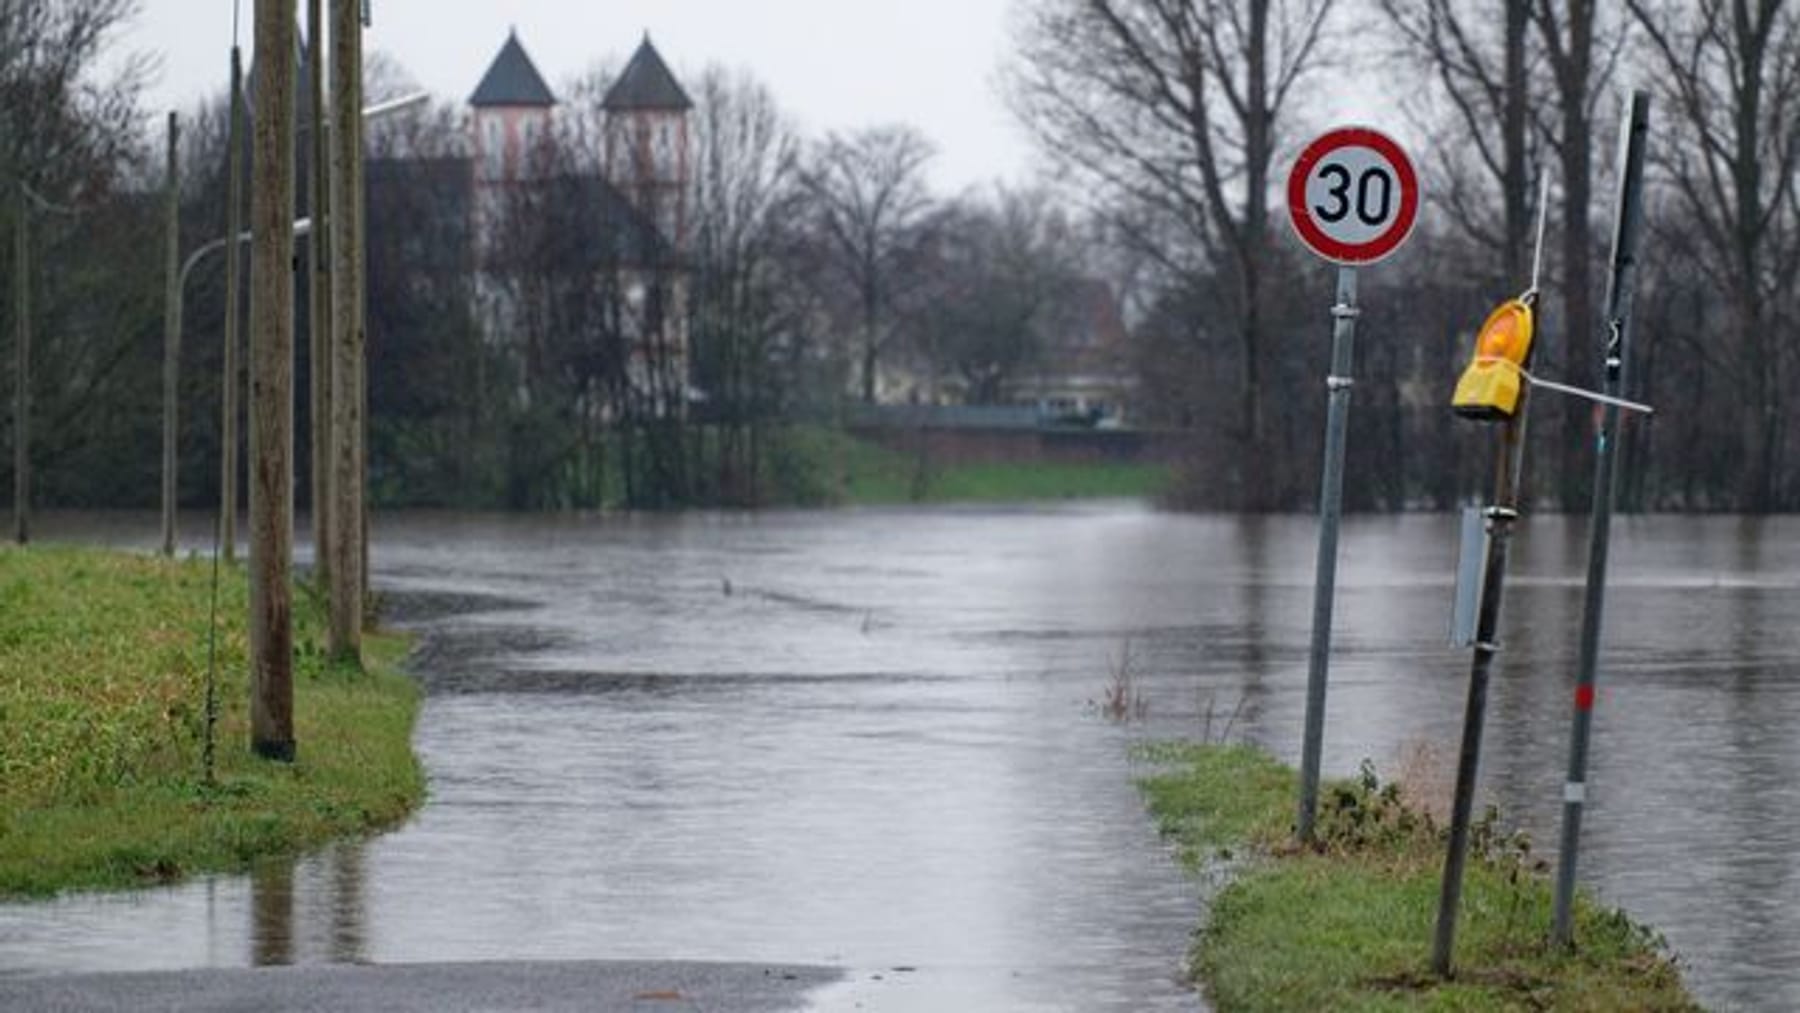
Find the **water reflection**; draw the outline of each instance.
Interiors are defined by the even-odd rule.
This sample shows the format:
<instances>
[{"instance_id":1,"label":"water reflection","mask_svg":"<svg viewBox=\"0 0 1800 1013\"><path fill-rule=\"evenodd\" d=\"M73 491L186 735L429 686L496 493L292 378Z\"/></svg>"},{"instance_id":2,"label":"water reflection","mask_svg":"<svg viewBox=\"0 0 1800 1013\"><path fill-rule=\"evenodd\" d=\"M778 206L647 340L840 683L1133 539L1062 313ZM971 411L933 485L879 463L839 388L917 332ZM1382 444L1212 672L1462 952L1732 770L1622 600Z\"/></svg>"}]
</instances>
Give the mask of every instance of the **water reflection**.
<instances>
[{"instance_id":1,"label":"water reflection","mask_svg":"<svg viewBox=\"0 0 1800 1013\"><path fill-rule=\"evenodd\" d=\"M286 862L270 862L258 866L251 875L251 961L255 966L286 965L294 963L294 885L295 873L293 864Z\"/></svg>"},{"instance_id":2,"label":"water reflection","mask_svg":"<svg viewBox=\"0 0 1800 1013\"><path fill-rule=\"evenodd\" d=\"M994 1006L1073 1005L1086 1009L1190 1008L1194 1000L1174 983L1198 900L1147 827L1124 754L1130 738L1198 735L1206 718L1294 760L1303 716L1316 529L1309 518L1175 517L1126 507L586 519L427 515L383 520L376 578L427 638L418 663L429 693L417 738L431 776L432 803L403 831L287 866L129 898L82 898L0 910L0 970L431 960L673 958L921 968L914 989L940 997L965 988ZM1616 524L1581 872L1585 883L1667 932L1704 1000L1727 1007L1800 1009L1800 885L1792 856L1800 850L1800 756L1789 730L1800 723L1800 521L1624 517ZM1351 517L1344 528L1324 763L1347 774L1366 756L1387 770L1424 742L1453 762L1470 657L1446 646L1455 518ZM1481 788L1543 842L1554 842L1567 744L1587 531L1582 521L1532 517L1516 541L1490 706ZM1127 643L1148 719L1126 729L1107 724L1090 706Z\"/></svg>"},{"instance_id":3,"label":"water reflection","mask_svg":"<svg viewBox=\"0 0 1800 1013\"><path fill-rule=\"evenodd\" d=\"M364 961L365 929L365 904L363 848L359 842L334 849L331 853L333 867L329 956L332 963L360 963Z\"/></svg>"}]
</instances>

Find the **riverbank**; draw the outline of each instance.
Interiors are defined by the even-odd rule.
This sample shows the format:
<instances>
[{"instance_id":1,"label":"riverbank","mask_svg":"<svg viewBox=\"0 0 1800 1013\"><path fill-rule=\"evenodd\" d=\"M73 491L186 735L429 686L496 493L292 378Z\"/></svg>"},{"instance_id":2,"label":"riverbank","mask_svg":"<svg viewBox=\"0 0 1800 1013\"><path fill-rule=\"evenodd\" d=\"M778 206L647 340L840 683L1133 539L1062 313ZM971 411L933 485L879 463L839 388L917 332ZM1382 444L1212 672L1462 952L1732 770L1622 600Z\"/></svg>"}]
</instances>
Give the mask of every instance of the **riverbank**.
<instances>
[{"instance_id":1,"label":"riverbank","mask_svg":"<svg viewBox=\"0 0 1800 1013\"><path fill-rule=\"evenodd\" d=\"M875 442L831 429L798 427L785 433L776 444L771 470L772 502L809 506L927 504L1042 501L1106 498L1156 499L1162 495L1170 482L1170 469L1163 464L1113 460L949 460L886 448Z\"/></svg>"},{"instance_id":2,"label":"riverbank","mask_svg":"<svg viewBox=\"0 0 1800 1013\"><path fill-rule=\"evenodd\" d=\"M1319 851L1296 851L1289 842L1297 775L1265 754L1245 746L1157 745L1143 749L1139 758L1159 768L1140 783L1152 812L1190 870L1229 868L1228 883L1216 893L1192 955L1191 973L1221 1012L1305 1009L1437 1009L1698 1010L1658 936L1619 911L1603 909L1584 896L1577 905L1576 951L1562 954L1547 942L1552 900L1545 867L1522 836L1502 833L1492 811L1474 829L1459 923L1454 979L1445 981L1429 973L1429 951L1444 855L1440 831L1395 785L1380 783L1370 770L1355 781L1332 784L1320 794Z\"/></svg>"},{"instance_id":3,"label":"riverbank","mask_svg":"<svg viewBox=\"0 0 1800 1013\"><path fill-rule=\"evenodd\" d=\"M397 669L410 644L404 636L383 633L365 637L366 674L326 663L321 605L302 589L295 594L295 716L299 760L289 766L253 758L248 749L246 582L242 568L225 567L220 574L216 658L218 714L215 782L202 780L212 565L206 560L177 561L82 548L34 546L0 551L0 767L0 897L46 896L67 890L129 888L174 880L200 872L239 869L258 859L304 851L331 839L389 828L414 811L424 798L424 776L409 742L420 699L415 684Z\"/></svg>"}]
</instances>

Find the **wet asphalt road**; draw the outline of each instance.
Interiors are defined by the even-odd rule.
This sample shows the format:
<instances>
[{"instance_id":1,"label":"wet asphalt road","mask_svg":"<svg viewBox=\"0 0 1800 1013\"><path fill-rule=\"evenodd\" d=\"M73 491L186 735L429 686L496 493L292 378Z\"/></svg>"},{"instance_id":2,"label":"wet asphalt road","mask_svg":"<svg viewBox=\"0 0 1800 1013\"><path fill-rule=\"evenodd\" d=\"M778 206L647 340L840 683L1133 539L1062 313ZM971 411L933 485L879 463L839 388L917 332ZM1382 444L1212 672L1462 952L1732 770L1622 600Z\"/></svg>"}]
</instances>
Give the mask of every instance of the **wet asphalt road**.
<instances>
[{"instance_id":1,"label":"wet asphalt road","mask_svg":"<svg viewBox=\"0 0 1800 1013\"><path fill-rule=\"evenodd\" d=\"M139 973L64 975L0 978L0 1009L64 1013L128 1013L238 1011L260 1012L381 1010L396 1013L473 1013L480 1011L730 1010L752 1013L800 1008L807 992L840 979L840 972L824 968L702 963L583 961L291 967Z\"/></svg>"}]
</instances>

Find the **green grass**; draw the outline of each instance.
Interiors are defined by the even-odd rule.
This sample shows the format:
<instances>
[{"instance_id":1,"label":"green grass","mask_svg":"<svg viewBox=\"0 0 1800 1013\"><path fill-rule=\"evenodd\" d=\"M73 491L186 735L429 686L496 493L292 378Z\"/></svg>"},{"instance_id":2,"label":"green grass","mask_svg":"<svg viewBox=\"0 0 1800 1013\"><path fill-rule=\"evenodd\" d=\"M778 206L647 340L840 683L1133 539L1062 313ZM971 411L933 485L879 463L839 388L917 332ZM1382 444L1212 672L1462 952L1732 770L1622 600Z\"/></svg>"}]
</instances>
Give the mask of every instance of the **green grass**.
<instances>
[{"instance_id":1,"label":"green grass","mask_svg":"<svg viewBox=\"0 0 1800 1013\"><path fill-rule=\"evenodd\" d=\"M1261 753L1243 746L1158 745L1144 749L1139 758L1162 768L1140 782L1154 816L1191 867L1222 857L1254 856L1215 898L1194 952L1192 970L1220 1011L1357 1010L1697 1010L1659 938L1620 912L1603 909L1584 896L1576 907L1576 950L1566 953L1549 944L1550 888L1524 837L1500 833L1492 810L1474 829L1458 927L1454 977L1447 981L1430 974L1429 960L1444 851L1442 836L1431 820L1408 806L1396 786L1380 784L1369 770L1357 781L1330 784L1321 793L1317 850L1290 846L1295 773Z\"/></svg>"},{"instance_id":2,"label":"green grass","mask_svg":"<svg viewBox=\"0 0 1800 1013\"><path fill-rule=\"evenodd\" d=\"M1046 500L1076 498L1153 498L1161 493L1168 479L1165 466L1119 462L1072 463L1006 463L971 464L947 467L932 476L927 485L927 498L948 501Z\"/></svg>"},{"instance_id":3,"label":"green grass","mask_svg":"<svg viewBox=\"0 0 1800 1013\"><path fill-rule=\"evenodd\" d=\"M922 473L915 455L893 450L836 431L797 426L785 432L775 444L771 472L774 500L805 505L884 505L914 503L995 502L1037 501L1082 498L1154 498L1165 490L1170 472L1162 465L1125 462L974 462L959 464L928 464Z\"/></svg>"},{"instance_id":4,"label":"green grass","mask_svg":"<svg viewBox=\"0 0 1800 1013\"><path fill-rule=\"evenodd\" d=\"M219 602L217 779L210 786L201 779L210 565L76 548L35 547L0 550L0 830L0 896L43 896L70 889L120 888L176 879L196 872L244 868L255 859L303 851L336 837L366 833L394 825L414 810L424 797L424 777L409 743L419 698L415 684L396 670L409 645L400 635L376 634L364 638L368 674L328 664L322 650L322 612L304 591L296 594L295 716L299 758L291 766L257 759L248 750L246 587L242 569L224 569Z\"/></svg>"}]
</instances>

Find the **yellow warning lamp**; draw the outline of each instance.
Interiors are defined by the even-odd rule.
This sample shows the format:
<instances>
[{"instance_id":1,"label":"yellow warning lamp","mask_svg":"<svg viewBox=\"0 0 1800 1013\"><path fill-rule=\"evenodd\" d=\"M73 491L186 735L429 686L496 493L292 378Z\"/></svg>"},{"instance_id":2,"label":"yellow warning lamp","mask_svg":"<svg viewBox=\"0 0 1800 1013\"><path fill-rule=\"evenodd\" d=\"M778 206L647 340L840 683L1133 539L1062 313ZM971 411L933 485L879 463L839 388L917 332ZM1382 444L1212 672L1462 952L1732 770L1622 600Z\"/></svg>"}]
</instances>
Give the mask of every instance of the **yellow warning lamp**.
<instances>
[{"instance_id":1,"label":"yellow warning lamp","mask_svg":"<svg viewBox=\"0 0 1800 1013\"><path fill-rule=\"evenodd\" d=\"M1497 422L1511 418L1517 408L1523 380L1522 371L1529 354L1533 335L1533 313L1528 301L1513 299L1502 304L1489 315L1478 333L1474 358L1458 380L1453 397L1453 408L1459 416Z\"/></svg>"}]
</instances>

